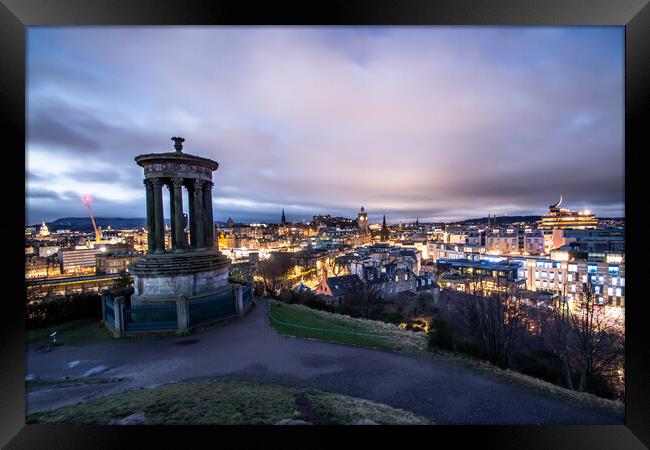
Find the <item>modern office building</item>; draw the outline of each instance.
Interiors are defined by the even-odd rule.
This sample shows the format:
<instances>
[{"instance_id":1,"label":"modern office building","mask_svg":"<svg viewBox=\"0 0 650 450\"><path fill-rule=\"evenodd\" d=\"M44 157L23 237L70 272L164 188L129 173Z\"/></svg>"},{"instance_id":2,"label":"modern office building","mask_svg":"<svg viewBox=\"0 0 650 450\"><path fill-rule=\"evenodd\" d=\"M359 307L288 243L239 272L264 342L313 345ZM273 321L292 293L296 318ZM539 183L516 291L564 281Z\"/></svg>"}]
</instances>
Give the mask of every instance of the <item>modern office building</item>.
<instances>
[{"instance_id":1,"label":"modern office building","mask_svg":"<svg viewBox=\"0 0 650 450\"><path fill-rule=\"evenodd\" d=\"M94 272L96 265L96 256L102 252L101 247L96 247L94 248L70 249L63 249L58 252L59 261L61 266L61 273L65 274L76 273L85 273Z\"/></svg>"},{"instance_id":2,"label":"modern office building","mask_svg":"<svg viewBox=\"0 0 650 450\"><path fill-rule=\"evenodd\" d=\"M598 219L587 210L577 211L573 211L569 209L559 207L562 202L562 196L556 204L549 206L549 214L541 218L538 227L543 230L558 229L594 229L598 227Z\"/></svg>"}]
</instances>

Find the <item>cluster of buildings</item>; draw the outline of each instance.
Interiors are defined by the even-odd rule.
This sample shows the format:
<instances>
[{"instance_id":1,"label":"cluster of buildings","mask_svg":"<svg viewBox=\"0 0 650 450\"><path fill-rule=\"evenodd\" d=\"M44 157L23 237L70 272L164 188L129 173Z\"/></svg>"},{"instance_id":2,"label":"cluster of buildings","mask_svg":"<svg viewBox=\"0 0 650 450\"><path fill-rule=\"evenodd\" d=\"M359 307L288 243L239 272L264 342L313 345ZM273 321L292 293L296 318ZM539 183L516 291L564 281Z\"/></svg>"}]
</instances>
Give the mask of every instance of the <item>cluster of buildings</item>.
<instances>
[{"instance_id":1,"label":"cluster of buildings","mask_svg":"<svg viewBox=\"0 0 650 450\"><path fill-rule=\"evenodd\" d=\"M146 233L139 229L133 230L113 230L109 227L99 239L93 238L93 234L79 231L61 230L50 232L47 226L44 222L37 232L34 227L26 227L25 234L26 241L25 250L25 279L44 279L107 274L115 274L128 268L129 264L138 258L143 254L142 246L146 241Z\"/></svg>"},{"instance_id":2,"label":"cluster of buildings","mask_svg":"<svg viewBox=\"0 0 650 450\"><path fill-rule=\"evenodd\" d=\"M371 287L385 297L406 296L434 288L468 292L476 289L477 279L483 292L515 286L520 291L542 299L562 296L571 302L587 288L593 292L598 303L613 311L623 313L625 304L625 236L623 224L617 221L601 222L587 211L574 211L560 207L561 199L539 221L511 223L499 226L495 216L476 223L413 223L388 225L384 216L381 224L370 224L365 208L361 207L354 219L324 215L315 215L309 223L288 222L283 210L278 223L235 223L230 217L224 226L214 226L215 247L232 260L234 269L269 258L274 252L290 252L296 262L294 270L287 280L287 288L312 291L328 299L337 300L359 289L360 284ZM39 229L26 228L26 278L45 278L117 273L142 256L147 246L147 228L128 230L102 230L101 240L92 239L92 234L62 230L50 233L44 223ZM165 226L165 247L172 247L170 228Z\"/></svg>"}]
</instances>

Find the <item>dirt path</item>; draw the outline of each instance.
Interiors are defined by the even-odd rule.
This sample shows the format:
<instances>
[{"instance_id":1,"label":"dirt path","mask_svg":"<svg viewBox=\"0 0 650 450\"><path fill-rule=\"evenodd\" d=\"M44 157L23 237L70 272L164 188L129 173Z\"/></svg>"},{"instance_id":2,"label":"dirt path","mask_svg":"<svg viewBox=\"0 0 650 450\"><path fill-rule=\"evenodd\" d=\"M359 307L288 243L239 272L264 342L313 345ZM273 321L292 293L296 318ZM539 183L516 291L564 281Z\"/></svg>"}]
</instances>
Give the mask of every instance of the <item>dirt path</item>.
<instances>
[{"instance_id":1,"label":"dirt path","mask_svg":"<svg viewBox=\"0 0 650 450\"><path fill-rule=\"evenodd\" d=\"M468 369L453 366L443 361L427 361L408 356L368 349L280 336L267 324L265 302L256 300L257 306L245 317L231 324L185 338L169 337L128 342L118 341L81 347L61 346L47 353L30 350L27 356L27 373L39 379L78 378L94 370L91 377L122 378L122 382L70 385L59 388L41 388L27 394L27 410L33 412L75 403L128 389L147 387L190 379L229 377L284 382L299 386L312 387L376 401L429 417L441 424L621 424L624 420L531 391L503 380L488 378Z\"/></svg>"}]
</instances>

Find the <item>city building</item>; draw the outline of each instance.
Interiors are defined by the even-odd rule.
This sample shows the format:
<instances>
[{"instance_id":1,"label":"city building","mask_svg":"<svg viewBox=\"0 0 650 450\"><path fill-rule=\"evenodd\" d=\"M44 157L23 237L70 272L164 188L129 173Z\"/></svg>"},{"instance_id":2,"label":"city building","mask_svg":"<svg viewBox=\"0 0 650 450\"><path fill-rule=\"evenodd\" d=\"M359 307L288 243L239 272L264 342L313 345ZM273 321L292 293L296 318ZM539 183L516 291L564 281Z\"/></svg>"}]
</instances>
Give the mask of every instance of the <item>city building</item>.
<instances>
[{"instance_id":1,"label":"city building","mask_svg":"<svg viewBox=\"0 0 650 450\"><path fill-rule=\"evenodd\" d=\"M56 257L49 256L49 257L29 256L25 258L25 279L40 278L44 278L53 276L57 276L61 274L61 269Z\"/></svg>"},{"instance_id":2,"label":"city building","mask_svg":"<svg viewBox=\"0 0 650 450\"><path fill-rule=\"evenodd\" d=\"M441 260L437 260L437 275L438 285L441 290L453 290L482 295L489 295L497 291L511 291L525 288L526 280L520 274L521 263L506 261L494 262L486 260L475 261L471 260Z\"/></svg>"},{"instance_id":3,"label":"city building","mask_svg":"<svg viewBox=\"0 0 650 450\"><path fill-rule=\"evenodd\" d=\"M359 232L363 234L367 234L368 232L368 223L367 214L363 206L362 206L359 213L358 212L357 220Z\"/></svg>"},{"instance_id":4,"label":"city building","mask_svg":"<svg viewBox=\"0 0 650 450\"><path fill-rule=\"evenodd\" d=\"M100 253L96 255L96 273L97 275L118 273L123 270L128 270L129 265L134 261L141 257L142 255L134 253Z\"/></svg>"},{"instance_id":5,"label":"city building","mask_svg":"<svg viewBox=\"0 0 650 450\"><path fill-rule=\"evenodd\" d=\"M317 295L324 296L327 300L335 302L339 304L347 297L353 295L361 290L362 280L356 275L343 275L345 276L329 277L324 277L322 281L318 284L315 291Z\"/></svg>"},{"instance_id":6,"label":"city building","mask_svg":"<svg viewBox=\"0 0 650 450\"><path fill-rule=\"evenodd\" d=\"M384 213L383 218L383 220L380 233L380 238L381 242L385 242L389 241L390 235L386 222L386 218Z\"/></svg>"},{"instance_id":7,"label":"city building","mask_svg":"<svg viewBox=\"0 0 650 450\"><path fill-rule=\"evenodd\" d=\"M434 263L439 259L462 259L477 260L482 259L486 252L486 247L482 245L458 244L454 244L441 242L429 241L427 244L428 256Z\"/></svg>"},{"instance_id":8,"label":"city building","mask_svg":"<svg viewBox=\"0 0 650 450\"><path fill-rule=\"evenodd\" d=\"M71 249L63 249L58 252L58 256L62 274L82 274L95 273L96 263L96 255L102 252L102 247L95 247L91 248Z\"/></svg>"},{"instance_id":9,"label":"city building","mask_svg":"<svg viewBox=\"0 0 650 450\"><path fill-rule=\"evenodd\" d=\"M45 224L44 222L43 222L39 230L39 236L44 237L46 237L50 235L49 229L48 228Z\"/></svg>"},{"instance_id":10,"label":"city building","mask_svg":"<svg viewBox=\"0 0 650 450\"><path fill-rule=\"evenodd\" d=\"M46 245L44 246L39 246L37 252L39 257L48 257L54 255L58 252L60 247L55 245Z\"/></svg>"},{"instance_id":11,"label":"city building","mask_svg":"<svg viewBox=\"0 0 650 450\"><path fill-rule=\"evenodd\" d=\"M577 211L573 211L569 209L559 207L562 202L562 195L556 204L549 206L549 214L541 218L538 228L543 230L558 229L594 229L598 227L599 220L587 210Z\"/></svg>"}]
</instances>

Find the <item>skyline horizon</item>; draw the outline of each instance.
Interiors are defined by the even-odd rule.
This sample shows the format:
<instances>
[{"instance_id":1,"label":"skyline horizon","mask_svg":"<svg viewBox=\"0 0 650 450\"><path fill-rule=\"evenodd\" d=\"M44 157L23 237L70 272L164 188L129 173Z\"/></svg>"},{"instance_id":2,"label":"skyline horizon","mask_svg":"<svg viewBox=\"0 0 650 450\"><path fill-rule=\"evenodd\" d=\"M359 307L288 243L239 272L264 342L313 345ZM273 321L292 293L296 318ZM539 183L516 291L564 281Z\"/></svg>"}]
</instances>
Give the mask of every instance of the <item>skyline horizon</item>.
<instances>
[{"instance_id":1,"label":"skyline horizon","mask_svg":"<svg viewBox=\"0 0 650 450\"><path fill-rule=\"evenodd\" d=\"M392 222L388 216L386 216L386 221L388 225L397 225L413 223L417 220L420 224L441 223L451 223L476 220L481 220L493 217L499 218L506 217L540 217L545 214L505 214L493 214L481 216L480 215L450 220L430 220L426 218L400 219ZM52 219L29 223L25 223L25 227L35 227L42 223L53 223L59 220L68 219L73 219L90 220L90 216L65 216ZM298 216L287 213L285 209L285 215L288 223L305 223L311 221L315 216L328 214L315 214L311 216ZM233 219L233 223L250 224L254 224L258 223L267 224L279 224L281 219L261 220L240 219ZM95 220L139 220L146 221L146 217L134 216L130 217L124 216L94 216ZM368 214L369 224L381 224L383 218L383 214ZM616 219L625 219L624 215L619 216L597 216L599 220ZM351 217L343 215L329 215L333 217L340 217L354 220L357 217ZM226 223L230 216L223 220L215 218L214 223ZM170 218L166 215L163 220L168 223Z\"/></svg>"}]
</instances>

